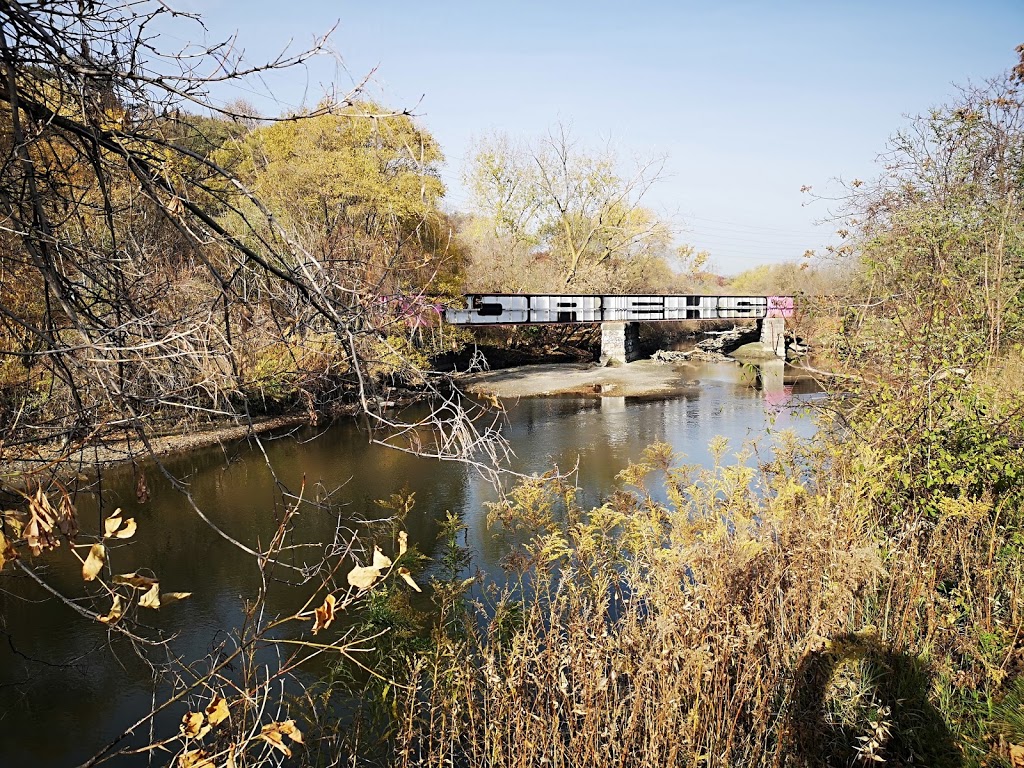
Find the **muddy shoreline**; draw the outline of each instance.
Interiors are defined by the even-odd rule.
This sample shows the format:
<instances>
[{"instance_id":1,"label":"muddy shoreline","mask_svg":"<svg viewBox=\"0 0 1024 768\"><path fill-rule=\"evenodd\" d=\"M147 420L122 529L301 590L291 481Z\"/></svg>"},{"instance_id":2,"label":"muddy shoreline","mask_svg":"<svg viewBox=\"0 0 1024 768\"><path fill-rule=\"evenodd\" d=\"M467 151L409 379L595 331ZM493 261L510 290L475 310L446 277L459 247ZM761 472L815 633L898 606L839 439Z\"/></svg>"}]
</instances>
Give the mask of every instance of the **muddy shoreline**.
<instances>
[{"instance_id":1,"label":"muddy shoreline","mask_svg":"<svg viewBox=\"0 0 1024 768\"><path fill-rule=\"evenodd\" d=\"M48 473L60 478L133 461L147 461L155 457L167 457L215 445L236 442L247 437L285 428L302 426L310 423L309 413L295 413L253 420L249 423L241 424L234 423L215 426L199 431L171 433L148 438L149 450L137 440L117 439L106 440L68 451L57 449L39 451L35 456L24 456L5 463L0 474L6 482L42 473Z\"/></svg>"}]
</instances>

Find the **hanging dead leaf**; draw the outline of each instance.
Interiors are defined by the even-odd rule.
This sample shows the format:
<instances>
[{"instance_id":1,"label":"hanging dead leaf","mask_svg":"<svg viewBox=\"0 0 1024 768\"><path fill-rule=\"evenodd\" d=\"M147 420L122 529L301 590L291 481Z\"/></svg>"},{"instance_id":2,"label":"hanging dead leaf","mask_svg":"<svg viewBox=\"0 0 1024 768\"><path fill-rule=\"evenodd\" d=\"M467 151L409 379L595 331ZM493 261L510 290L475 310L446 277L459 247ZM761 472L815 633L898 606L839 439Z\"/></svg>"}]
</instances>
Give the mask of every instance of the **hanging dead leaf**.
<instances>
[{"instance_id":1,"label":"hanging dead leaf","mask_svg":"<svg viewBox=\"0 0 1024 768\"><path fill-rule=\"evenodd\" d=\"M408 544L408 533L405 531L400 531L398 535L399 545L399 555L400 557L407 552Z\"/></svg>"},{"instance_id":2,"label":"hanging dead leaf","mask_svg":"<svg viewBox=\"0 0 1024 768\"><path fill-rule=\"evenodd\" d=\"M421 589L412 578L411 573L407 568L401 567L398 571L399 576L417 592L421 592Z\"/></svg>"},{"instance_id":3,"label":"hanging dead leaf","mask_svg":"<svg viewBox=\"0 0 1024 768\"><path fill-rule=\"evenodd\" d=\"M37 516L33 515L30 519L25 529L25 537L33 555L37 556L45 550L51 549L59 545L50 534L50 529Z\"/></svg>"},{"instance_id":4,"label":"hanging dead leaf","mask_svg":"<svg viewBox=\"0 0 1024 768\"><path fill-rule=\"evenodd\" d=\"M137 588L150 588L153 584L158 583L156 579L147 576L141 575L136 572L116 575L112 578L114 584L127 585Z\"/></svg>"},{"instance_id":5,"label":"hanging dead leaf","mask_svg":"<svg viewBox=\"0 0 1024 768\"><path fill-rule=\"evenodd\" d=\"M361 590L369 589L376 581L379 576L379 569L371 567L356 566L348 573L347 578L349 584Z\"/></svg>"},{"instance_id":6,"label":"hanging dead leaf","mask_svg":"<svg viewBox=\"0 0 1024 768\"><path fill-rule=\"evenodd\" d=\"M93 581L102 569L105 559L105 546L100 543L96 543L91 546L88 556L84 562L82 568L82 576L84 581Z\"/></svg>"},{"instance_id":7,"label":"hanging dead leaf","mask_svg":"<svg viewBox=\"0 0 1024 768\"><path fill-rule=\"evenodd\" d=\"M129 538L135 534L137 526L134 518L122 519L120 507L104 521L104 536L125 539Z\"/></svg>"},{"instance_id":8,"label":"hanging dead leaf","mask_svg":"<svg viewBox=\"0 0 1024 768\"><path fill-rule=\"evenodd\" d=\"M40 485L33 496L30 500L30 512L35 507L35 514L52 519L57 515L51 504L48 497Z\"/></svg>"},{"instance_id":9,"label":"hanging dead leaf","mask_svg":"<svg viewBox=\"0 0 1024 768\"><path fill-rule=\"evenodd\" d=\"M290 749L284 742L284 737L279 723L272 723L263 727L260 735L265 740L273 747L290 757L292 753Z\"/></svg>"},{"instance_id":10,"label":"hanging dead leaf","mask_svg":"<svg viewBox=\"0 0 1024 768\"><path fill-rule=\"evenodd\" d=\"M315 635L322 629L329 627L334 618L336 600L333 594L329 594L326 598L324 604L314 610L315 617L312 632Z\"/></svg>"},{"instance_id":11,"label":"hanging dead leaf","mask_svg":"<svg viewBox=\"0 0 1024 768\"><path fill-rule=\"evenodd\" d=\"M122 523L121 510L120 508L116 508L114 512L104 520L104 536L107 537L113 536Z\"/></svg>"},{"instance_id":12,"label":"hanging dead leaf","mask_svg":"<svg viewBox=\"0 0 1024 768\"><path fill-rule=\"evenodd\" d=\"M17 539L22 538L25 525L25 514L16 510L4 510L0 515L3 519L3 524L6 528L11 539Z\"/></svg>"},{"instance_id":13,"label":"hanging dead leaf","mask_svg":"<svg viewBox=\"0 0 1024 768\"><path fill-rule=\"evenodd\" d=\"M392 565L392 561L389 557L385 556L379 547L375 547L372 562L372 566L374 569L381 570L388 568Z\"/></svg>"},{"instance_id":14,"label":"hanging dead leaf","mask_svg":"<svg viewBox=\"0 0 1024 768\"><path fill-rule=\"evenodd\" d=\"M294 720L289 719L289 720L277 723L281 732L289 737L294 742L302 744L303 743L303 734L296 726Z\"/></svg>"},{"instance_id":15,"label":"hanging dead leaf","mask_svg":"<svg viewBox=\"0 0 1024 768\"><path fill-rule=\"evenodd\" d=\"M210 725L206 724L204 714L200 712L188 712L183 716L180 728L181 733L187 738L200 739L204 737L211 729Z\"/></svg>"},{"instance_id":16,"label":"hanging dead leaf","mask_svg":"<svg viewBox=\"0 0 1024 768\"><path fill-rule=\"evenodd\" d=\"M162 606L165 606L177 601L185 599L191 596L192 592L165 592L160 595L160 601Z\"/></svg>"},{"instance_id":17,"label":"hanging dead leaf","mask_svg":"<svg viewBox=\"0 0 1024 768\"><path fill-rule=\"evenodd\" d=\"M179 757L177 763L178 768L216 768L216 764L206 751L201 749L185 751Z\"/></svg>"},{"instance_id":18,"label":"hanging dead leaf","mask_svg":"<svg viewBox=\"0 0 1024 768\"><path fill-rule=\"evenodd\" d=\"M36 492L28 501L29 520L24 530L25 537L33 555L37 556L43 552L57 547L60 543L54 532L56 520L56 514L46 495L40 486Z\"/></svg>"},{"instance_id":19,"label":"hanging dead leaf","mask_svg":"<svg viewBox=\"0 0 1024 768\"><path fill-rule=\"evenodd\" d=\"M150 499L151 495L146 480L145 474L140 471L138 475L136 486L136 495L137 501L141 504L147 503Z\"/></svg>"},{"instance_id":20,"label":"hanging dead leaf","mask_svg":"<svg viewBox=\"0 0 1024 768\"><path fill-rule=\"evenodd\" d=\"M139 600L139 606L154 609L158 609L161 607L161 603L159 589L159 583L154 583L151 587Z\"/></svg>"},{"instance_id":21,"label":"hanging dead leaf","mask_svg":"<svg viewBox=\"0 0 1024 768\"><path fill-rule=\"evenodd\" d=\"M2 570L7 560L13 560L17 558L17 553L2 531L0 531L0 570Z\"/></svg>"},{"instance_id":22,"label":"hanging dead leaf","mask_svg":"<svg viewBox=\"0 0 1024 768\"><path fill-rule=\"evenodd\" d=\"M229 709L226 700L220 696L215 696L205 710L208 722L211 727L215 727L229 717Z\"/></svg>"},{"instance_id":23,"label":"hanging dead leaf","mask_svg":"<svg viewBox=\"0 0 1024 768\"><path fill-rule=\"evenodd\" d=\"M116 623L120 619L123 614L122 604L120 595L115 594L112 607L110 611L107 615L98 617L98 620L103 623L110 624Z\"/></svg>"},{"instance_id":24,"label":"hanging dead leaf","mask_svg":"<svg viewBox=\"0 0 1024 768\"><path fill-rule=\"evenodd\" d=\"M73 538L78 534L79 530L77 519L77 512L70 498L66 492L62 492L62 495L57 514L57 521L60 532L65 536L69 538Z\"/></svg>"}]
</instances>

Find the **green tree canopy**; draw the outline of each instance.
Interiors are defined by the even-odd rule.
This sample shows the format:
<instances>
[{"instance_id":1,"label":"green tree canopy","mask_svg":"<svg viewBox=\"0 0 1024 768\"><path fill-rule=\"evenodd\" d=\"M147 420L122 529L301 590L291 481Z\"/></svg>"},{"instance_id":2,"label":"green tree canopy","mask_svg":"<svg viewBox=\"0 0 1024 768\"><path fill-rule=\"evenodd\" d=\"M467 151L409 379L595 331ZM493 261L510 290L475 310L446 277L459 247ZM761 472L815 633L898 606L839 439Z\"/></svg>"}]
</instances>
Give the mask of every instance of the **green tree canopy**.
<instances>
[{"instance_id":1,"label":"green tree canopy","mask_svg":"<svg viewBox=\"0 0 1024 768\"><path fill-rule=\"evenodd\" d=\"M443 156L436 140L407 114L393 113L373 102L357 102L340 111L258 126L237 141L228 141L216 157L267 205L283 228L293 234L302 247L331 263L336 271L376 283L383 280L380 289L391 292L452 291L455 285L458 258L450 243L448 217L438 208L446 190L438 175ZM234 226L242 234L245 228L236 218Z\"/></svg>"}]
</instances>

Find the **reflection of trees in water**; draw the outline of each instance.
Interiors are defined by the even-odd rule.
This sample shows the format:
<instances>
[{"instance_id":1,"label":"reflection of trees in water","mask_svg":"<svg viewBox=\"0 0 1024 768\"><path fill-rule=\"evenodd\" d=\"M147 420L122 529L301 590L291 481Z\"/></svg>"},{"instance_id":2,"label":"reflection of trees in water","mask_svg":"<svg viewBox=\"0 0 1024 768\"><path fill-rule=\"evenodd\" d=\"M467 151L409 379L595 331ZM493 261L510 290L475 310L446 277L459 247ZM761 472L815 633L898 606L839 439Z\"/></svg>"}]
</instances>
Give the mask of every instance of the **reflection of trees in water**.
<instances>
[{"instance_id":1,"label":"reflection of trees in water","mask_svg":"<svg viewBox=\"0 0 1024 768\"><path fill-rule=\"evenodd\" d=\"M826 648L810 652L802 660L796 670L789 727L790 752L797 765L843 767L852 765L925 766L932 768L957 768L964 763L953 737L940 713L929 701L930 677L927 665L916 656L891 650L870 633L847 635L830 641Z\"/></svg>"},{"instance_id":2,"label":"reflection of trees in water","mask_svg":"<svg viewBox=\"0 0 1024 768\"><path fill-rule=\"evenodd\" d=\"M0 595L0 765L75 764L86 759L100 743L111 740L150 708L153 670L123 641L108 642L107 628L97 622L82 624L61 603L45 600L35 585L23 579L7 579ZM243 622L243 601L256 597L264 583L254 560L219 537L186 508L182 495L173 489L168 478L148 465L119 465L102 471L103 510L95 493L80 492L77 503L81 519L94 519L120 505L138 520L140 534L117 551L119 572L150 569L159 561L161 581L171 590L192 590L190 599L144 617L152 627L177 636L172 649L186 658L202 659ZM347 422L321 432L307 429L278 441L264 435L263 446L279 480L297 488L305 474L309 488L307 500L320 499L324 504L306 504L296 522L296 541L330 540L337 524L356 527L358 519L384 518L392 513L375 502L405 488L416 493L417 510L404 521L410 543L427 556L437 559L438 516L468 507L464 465L434 462L367 443L366 434ZM277 528L281 492L260 450L244 441L199 450L164 460L171 473L184 479L201 507L210 510L214 521L246 543L266 542ZM47 582L69 593L81 580L81 564L63 551L48 561ZM275 582L267 598L268 614L285 615L292 610L301 588ZM136 500L137 474L145 474L151 498L143 505ZM313 550L296 550L288 558L315 558ZM46 739L21 738L26 734L39 734L44 713ZM310 674L326 674L326 661L310 667ZM430 598L415 596L416 607L426 610ZM173 733L178 722L161 723Z\"/></svg>"}]
</instances>

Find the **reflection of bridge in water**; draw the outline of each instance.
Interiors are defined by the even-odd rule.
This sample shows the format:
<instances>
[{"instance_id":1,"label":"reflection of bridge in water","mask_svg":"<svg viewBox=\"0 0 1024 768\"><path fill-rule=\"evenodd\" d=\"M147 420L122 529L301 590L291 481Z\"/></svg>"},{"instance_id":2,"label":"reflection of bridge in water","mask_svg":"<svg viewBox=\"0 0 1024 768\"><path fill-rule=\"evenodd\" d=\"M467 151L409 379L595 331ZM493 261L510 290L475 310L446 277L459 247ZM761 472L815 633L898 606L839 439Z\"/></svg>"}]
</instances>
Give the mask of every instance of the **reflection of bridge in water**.
<instances>
[{"instance_id":1,"label":"reflection of bridge in water","mask_svg":"<svg viewBox=\"0 0 1024 768\"><path fill-rule=\"evenodd\" d=\"M793 316L794 298L789 296L625 295L469 294L466 309L450 308L445 311L446 322L461 325L517 325L571 323L602 323L601 358L628 362L637 359L638 353L638 322L718 320L723 319L755 319L758 323L762 342L772 348L778 357L785 358L785 318Z\"/></svg>"},{"instance_id":2,"label":"reflection of bridge in water","mask_svg":"<svg viewBox=\"0 0 1024 768\"><path fill-rule=\"evenodd\" d=\"M744 385L749 397L762 399L771 412L791 404L794 394L807 394L821 391L812 379L787 379L787 363L782 359L765 359L743 365L741 370L720 379L718 383L729 382ZM624 396L601 395L600 410L608 413L625 412L628 400L657 400L661 398L628 398ZM706 409L697 408L689 417L697 422L710 424L722 415L722 410L712 414ZM734 411L744 398L742 394L735 394L728 408ZM715 363L701 364L701 369L705 372ZM692 399L692 395L682 395L682 400Z\"/></svg>"}]
</instances>

